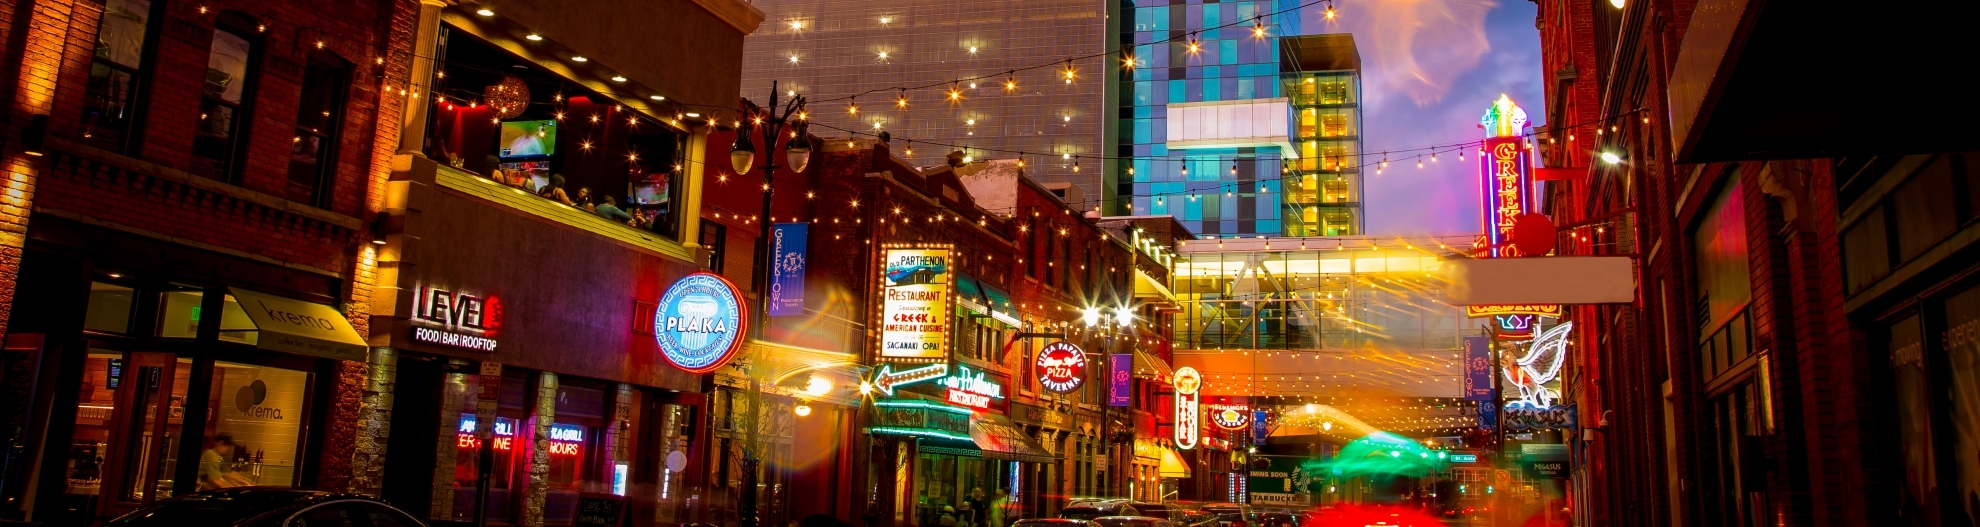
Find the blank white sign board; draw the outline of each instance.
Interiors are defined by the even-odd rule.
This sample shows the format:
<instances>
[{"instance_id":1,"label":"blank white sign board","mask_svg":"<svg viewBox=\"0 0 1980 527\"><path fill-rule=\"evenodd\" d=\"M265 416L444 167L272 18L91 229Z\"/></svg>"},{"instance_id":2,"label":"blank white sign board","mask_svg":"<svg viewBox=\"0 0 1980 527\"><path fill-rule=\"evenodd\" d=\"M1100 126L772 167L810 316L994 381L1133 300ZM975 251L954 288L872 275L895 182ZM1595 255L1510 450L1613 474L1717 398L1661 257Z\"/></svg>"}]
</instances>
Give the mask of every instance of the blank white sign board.
<instances>
[{"instance_id":1,"label":"blank white sign board","mask_svg":"<svg viewBox=\"0 0 1980 527\"><path fill-rule=\"evenodd\" d=\"M1441 267L1451 285L1449 289L1450 303L1456 305L1551 304L1595 304L1628 303L1635 301L1634 261L1629 257L1606 256L1602 257L1532 257L1456 259L1443 261Z\"/></svg>"}]
</instances>

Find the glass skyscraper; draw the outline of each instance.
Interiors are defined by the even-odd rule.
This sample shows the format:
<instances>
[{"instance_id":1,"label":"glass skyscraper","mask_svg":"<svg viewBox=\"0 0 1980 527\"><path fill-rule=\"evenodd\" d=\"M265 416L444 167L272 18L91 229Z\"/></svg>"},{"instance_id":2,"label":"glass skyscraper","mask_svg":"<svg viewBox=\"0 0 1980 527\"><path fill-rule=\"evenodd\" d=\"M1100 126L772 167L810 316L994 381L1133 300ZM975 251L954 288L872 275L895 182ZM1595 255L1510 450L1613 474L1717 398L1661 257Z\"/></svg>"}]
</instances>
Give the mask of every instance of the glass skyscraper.
<instances>
[{"instance_id":1,"label":"glass skyscraper","mask_svg":"<svg viewBox=\"0 0 1980 527\"><path fill-rule=\"evenodd\" d=\"M1122 10L1119 41L1132 49L1132 68L1121 68L1111 135L1117 160L1106 168L1117 199L1110 214L1171 214L1201 237L1360 235L1359 60L1350 35L1300 36L1299 2L1291 0L1220 2L1197 0L1138 0Z\"/></svg>"}]
</instances>

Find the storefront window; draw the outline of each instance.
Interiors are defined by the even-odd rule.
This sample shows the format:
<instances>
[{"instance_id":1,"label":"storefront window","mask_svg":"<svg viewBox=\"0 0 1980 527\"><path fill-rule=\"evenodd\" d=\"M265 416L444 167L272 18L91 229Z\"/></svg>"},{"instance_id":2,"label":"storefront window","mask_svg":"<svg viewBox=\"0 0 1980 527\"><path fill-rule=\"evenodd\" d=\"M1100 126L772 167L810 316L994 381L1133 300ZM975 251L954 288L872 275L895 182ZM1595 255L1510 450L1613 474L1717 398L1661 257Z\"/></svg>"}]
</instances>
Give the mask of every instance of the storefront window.
<instances>
[{"instance_id":1,"label":"storefront window","mask_svg":"<svg viewBox=\"0 0 1980 527\"><path fill-rule=\"evenodd\" d=\"M511 497L521 495L514 491L518 480L517 467L520 460L527 459L529 448L523 433L524 402L527 398L527 381L518 377L503 377L498 394L498 408L492 431L492 451L489 465L486 516L491 522L508 522L513 516ZM455 446L455 473L452 521L469 521L473 519L476 500L476 485L480 472L480 443L475 434L478 424L475 413L463 412L452 441ZM461 409L475 408L481 383L478 376L466 376Z\"/></svg>"},{"instance_id":2,"label":"storefront window","mask_svg":"<svg viewBox=\"0 0 1980 527\"><path fill-rule=\"evenodd\" d=\"M1937 517L1938 489L1933 448L1931 416L1931 399L1919 318L1914 314L1890 326L1889 358L1892 371L1896 400L1895 412L1903 471L1899 518L1927 526Z\"/></svg>"},{"instance_id":3,"label":"storefront window","mask_svg":"<svg viewBox=\"0 0 1980 527\"><path fill-rule=\"evenodd\" d=\"M252 485L267 486L295 486L298 481L298 462L303 444L302 432L313 374L305 371L216 361L212 381L213 389L209 402L205 437L207 442L201 453L198 488L207 489Z\"/></svg>"},{"instance_id":4,"label":"storefront window","mask_svg":"<svg viewBox=\"0 0 1980 527\"><path fill-rule=\"evenodd\" d=\"M611 473L601 468L609 461L598 447L603 420L605 396L603 390L569 384L558 387L554 421L549 430L547 492L544 510L544 523L555 525L568 523L575 517L579 492L609 492Z\"/></svg>"},{"instance_id":5,"label":"storefront window","mask_svg":"<svg viewBox=\"0 0 1980 527\"><path fill-rule=\"evenodd\" d=\"M1950 394L1950 419L1953 429L1953 466L1957 467L1953 487L1960 507L1969 521L1980 519L1980 287L1975 287L1947 300L1944 309L1946 329L1943 339L1949 372L1949 389L1944 392Z\"/></svg>"},{"instance_id":6,"label":"storefront window","mask_svg":"<svg viewBox=\"0 0 1980 527\"><path fill-rule=\"evenodd\" d=\"M178 290L167 291L159 295L157 324L154 330L154 336L172 338L194 338L197 334L203 291L189 286L178 286Z\"/></svg>"},{"instance_id":7,"label":"storefront window","mask_svg":"<svg viewBox=\"0 0 1980 527\"><path fill-rule=\"evenodd\" d=\"M428 156L449 165L538 196L596 214L611 221L668 238L675 237L687 136L650 115L643 115L605 94L585 90L580 83L558 82L559 74L544 69L514 70L511 65L531 63L462 31L442 28L442 53L450 67L445 78L436 79L432 103L433 126ZM465 91L480 95L490 89L513 90L529 98L524 102L501 104L449 95Z\"/></svg>"},{"instance_id":8,"label":"storefront window","mask_svg":"<svg viewBox=\"0 0 1980 527\"><path fill-rule=\"evenodd\" d=\"M93 281L84 323L84 329L112 333L126 333L129 327L133 297L133 292L131 288Z\"/></svg>"}]
</instances>

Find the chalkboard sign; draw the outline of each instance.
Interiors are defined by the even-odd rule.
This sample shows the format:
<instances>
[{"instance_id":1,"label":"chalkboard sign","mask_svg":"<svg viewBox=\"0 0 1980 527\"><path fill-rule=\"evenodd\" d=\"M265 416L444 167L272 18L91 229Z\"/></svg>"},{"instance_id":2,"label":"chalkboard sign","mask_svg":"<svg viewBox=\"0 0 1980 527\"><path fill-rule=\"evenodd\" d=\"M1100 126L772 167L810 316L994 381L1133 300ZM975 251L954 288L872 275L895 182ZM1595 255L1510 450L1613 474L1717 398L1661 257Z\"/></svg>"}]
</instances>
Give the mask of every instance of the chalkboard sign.
<instances>
[{"instance_id":1,"label":"chalkboard sign","mask_svg":"<svg viewBox=\"0 0 1980 527\"><path fill-rule=\"evenodd\" d=\"M625 501L625 497L608 494L594 493L582 493L579 498L578 509L573 522L574 527L616 527L620 525Z\"/></svg>"}]
</instances>

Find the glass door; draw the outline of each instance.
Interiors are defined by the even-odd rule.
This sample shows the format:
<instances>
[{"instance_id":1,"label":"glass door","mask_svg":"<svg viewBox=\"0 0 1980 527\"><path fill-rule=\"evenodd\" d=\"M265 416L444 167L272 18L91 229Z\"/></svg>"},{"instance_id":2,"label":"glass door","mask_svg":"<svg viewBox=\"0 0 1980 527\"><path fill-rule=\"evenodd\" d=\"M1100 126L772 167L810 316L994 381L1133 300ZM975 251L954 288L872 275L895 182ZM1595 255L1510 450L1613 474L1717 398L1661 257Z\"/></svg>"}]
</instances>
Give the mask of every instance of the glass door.
<instances>
[{"instance_id":1,"label":"glass door","mask_svg":"<svg viewBox=\"0 0 1980 527\"><path fill-rule=\"evenodd\" d=\"M173 456L177 446L190 362L166 353L126 352L92 349L86 357L84 382L80 384L78 416L67 465L68 483L65 493L68 508L103 517L114 516L171 495Z\"/></svg>"}]
</instances>

